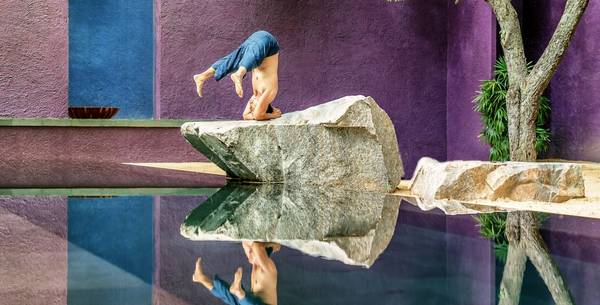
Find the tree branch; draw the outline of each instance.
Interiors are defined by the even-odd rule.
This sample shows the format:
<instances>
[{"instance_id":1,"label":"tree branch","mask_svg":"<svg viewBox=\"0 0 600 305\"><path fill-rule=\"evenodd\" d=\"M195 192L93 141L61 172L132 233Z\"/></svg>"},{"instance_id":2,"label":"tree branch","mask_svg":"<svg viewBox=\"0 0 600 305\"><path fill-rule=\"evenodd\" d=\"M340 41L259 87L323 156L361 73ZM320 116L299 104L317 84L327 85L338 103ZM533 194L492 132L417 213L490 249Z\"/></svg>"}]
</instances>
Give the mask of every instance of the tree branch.
<instances>
[{"instance_id":1,"label":"tree branch","mask_svg":"<svg viewBox=\"0 0 600 305\"><path fill-rule=\"evenodd\" d=\"M500 26L500 33L501 43L506 60L509 77L509 85L514 88L514 86L521 87L521 81L527 76L526 62L521 31L518 18L516 11L512 5L510 0L484 0L489 4L493 11Z\"/></svg>"},{"instance_id":2,"label":"tree branch","mask_svg":"<svg viewBox=\"0 0 600 305\"><path fill-rule=\"evenodd\" d=\"M536 269L548 288L556 305L573 305L574 303L569 290L556 264L551 256L545 243L539 231L537 216L532 212L528 212L531 225L525 224L521 227L521 244L525 249L526 254Z\"/></svg>"},{"instance_id":3,"label":"tree branch","mask_svg":"<svg viewBox=\"0 0 600 305\"><path fill-rule=\"evenodd\" d=\"M525 94L532 103L537 107L538 100L548 85L552 77L563 57L584 11L588 4L588 0L567 0L564 12L550 41L544 52L536 64L527 78L527 89Z\"/></svg>"},{"instance_id":4,"label":"tree branch","mask_svg":"<svg viewBox=\"0 0 600 305\"><path fill-rule=\"evenodd\" d=\"M499 292L499 305L518 305L520 297L527 258L525 250L517 243L509 245L506 263L503 272Z\"/></svg>"}]
</instances>

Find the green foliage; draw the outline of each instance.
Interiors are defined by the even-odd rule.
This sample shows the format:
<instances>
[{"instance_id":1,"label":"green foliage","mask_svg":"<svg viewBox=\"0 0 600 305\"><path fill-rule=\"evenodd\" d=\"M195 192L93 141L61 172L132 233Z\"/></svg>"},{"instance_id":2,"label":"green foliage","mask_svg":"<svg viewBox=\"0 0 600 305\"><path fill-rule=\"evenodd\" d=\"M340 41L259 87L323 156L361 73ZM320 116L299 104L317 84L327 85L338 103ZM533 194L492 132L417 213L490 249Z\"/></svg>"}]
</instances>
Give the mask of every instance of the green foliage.
<instances>
[{"instance_id":1,"label":"green foliage","mask_svg":"<svg viewBox=\"0 0 600 305\"><path fill-rule=\"evenodd\" d=\"M508 250L508 241L505 236L506 219L507 215L506 213L491 213L489 214L480 214L473 217L478 223L480 231L480 235L494 242L494 250L496 258L505 263Z\"/></svg>"},{"instance_id":2,"label":"green foliage","mask_svg":"<svg viewBox=\"0 0 600 305\"><path fill-rule=\"evenodd\" d=\"M506 96L509 84L507 67L505 59L500 56L495 65L494 79L483 81L477 95L474 100L475 106L475 110L481 114L481 119L484 126L480 136L484 141L490 145L490 160L495 161L505 161L509 160L510 156L508 133L508 117L506 103ZM550 133L549 129L545 127L550 115L550 103L549 99L545 97L540 97L540 106L536 122L536 139L535 148L538 153L544 152L548 150L550 139ZM530 63L527 70L531 70L532 67Z\"/></svg>"},{"instance_id":3,"label":"green foliage","mask_svg":"<svg viewBox=\"0 0 600 305\"><path fill-rule=\"evenodd\" d=\"M506 262L508 251L509 243L505 235L507 213L491 213L487 214L480 214L472 217L477 221L481 236L494 242L494 250L496 258L502 262ZM549 215L544 213L535 213L540 224L546 221L549 217Z\"/></svg>"}]
</instances>

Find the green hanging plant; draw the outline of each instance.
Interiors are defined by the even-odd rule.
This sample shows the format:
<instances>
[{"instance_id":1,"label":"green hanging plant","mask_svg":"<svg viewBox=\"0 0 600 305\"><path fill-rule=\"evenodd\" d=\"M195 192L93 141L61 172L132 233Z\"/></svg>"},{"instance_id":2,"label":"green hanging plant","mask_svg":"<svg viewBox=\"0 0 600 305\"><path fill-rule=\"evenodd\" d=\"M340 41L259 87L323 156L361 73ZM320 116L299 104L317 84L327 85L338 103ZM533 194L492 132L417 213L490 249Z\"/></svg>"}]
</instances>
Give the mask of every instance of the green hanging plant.
<instances>
[{"instance_id":1,"label":"green hanging plant","mask_svg":"<svg viewBox=\"0 0 600 305\"><path fill-rule=\"evenodd\" d=\"M506 96L509 84L507 66L504 57L499 57L495 64L494 79L483 81L477 95L474 100L475 105L474 109L481 114L481 119L484 126L479 137L490 145L490 160L495 161L508 161L510 158L510 154L508 132L508 117L506 103ZM546 127L550 114L550 102L548 98L542 96L539 103L540 107L536 121L536 139L535 148L538 153L546 152L548 150L550 141L550 130ZM532 68L531 62L528 66L529 72Z\"/></svg>"},{"instance_id":2,"label":"green hanging plant","mask_svg":"<svg viewBox=\"0 0 600 305\"><path fill-rule=\"evenodd\" d=\"M509 243L506 237L505 233L507 213L503 212L497 212L495 213L480 214L472 217L477 221L477 225L479 228L479 232L481 236L494 242L494 252L497 259L502 262L506 262L508 251ZM541 226L549 217L549 215L545 213L536 213L538 224Z\"/></svg>"}]
</instances>

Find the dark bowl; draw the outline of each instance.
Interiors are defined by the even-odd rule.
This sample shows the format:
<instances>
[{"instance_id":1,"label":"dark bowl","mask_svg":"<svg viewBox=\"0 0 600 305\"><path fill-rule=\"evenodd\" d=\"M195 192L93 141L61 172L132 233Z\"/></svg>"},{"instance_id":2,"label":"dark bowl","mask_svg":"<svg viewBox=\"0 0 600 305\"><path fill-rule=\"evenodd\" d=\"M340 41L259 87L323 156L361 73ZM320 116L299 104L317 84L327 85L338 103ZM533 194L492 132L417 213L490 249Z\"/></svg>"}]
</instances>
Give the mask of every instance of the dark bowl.
<instances>
[{"instance_id":1,"label":"dark bowl","mask_svg":"<svg viewBox=\"0 0 600 305\"><path fill-rule=\"evenodd\" d=\"M69 117L75 119L109 119L116 115L120 108L117 107L104 107L85 106L81 107L69 107L68 110Z\"/></svg>"}]
</instances>

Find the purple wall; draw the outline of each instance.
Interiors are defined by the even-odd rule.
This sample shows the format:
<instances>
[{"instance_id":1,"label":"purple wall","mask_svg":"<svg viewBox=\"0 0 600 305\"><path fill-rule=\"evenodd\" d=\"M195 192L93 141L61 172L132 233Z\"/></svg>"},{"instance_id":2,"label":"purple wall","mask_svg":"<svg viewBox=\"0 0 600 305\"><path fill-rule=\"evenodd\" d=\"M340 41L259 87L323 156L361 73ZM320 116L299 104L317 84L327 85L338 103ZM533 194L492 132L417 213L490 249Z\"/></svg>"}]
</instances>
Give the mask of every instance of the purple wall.
<instances>
[{"instance_id":1,"label":"purple wall","mask_svg":"<svg viewBox=\"0 0 600 305\"><path fill-rule=\"evenodd\" d=\"M0 152L1 160L45 160L112 162L187 162L206 161L207 159L192 148L180 134L178 127L131 128L127 127L8 127L0 126Z\"/></svg>"},{"instance_id":2,"label":"purple wall","mask_svg":"<svg viewBox=\"0 0 600 305\"><path fill-rule=\"evenodd\" d=\"M472 100L479 88L481 80L490 79L493 75L493 65L496 58L496 24L495 17L487 4L482 1L462 1L456 6L452 0L448 2L447 52L447 102L446 107L447 127L446 131L447 141L447 160L466 159L489 160L489 147L477 139L482 127L479 114L473 110Z\"/></svg>"},{"instance_id":3,"label":"purple wall","mask_svg":"<svg viewBox=\"0 0 600 305\"><path fill-rule=\"evenodd\" d=\"M171 170L153 169L119 164L126 162L197 162L208 160L189 145L179 133L179 128L73 127L0 127L0 172L4 174L0 178L0 187L140 187L144 186L167 187L220 186L225 182L223 177Z\"/></svg>"},{"instance_id":4,"label":"purple wall","mask_svg":"<svg viewBox=\"0 0 600 305\"><path fill-rule=\"evenodd\" d=\"M545 157L579 160L600 161L600 86L600 43L591 37L600 36L600 4L591 0L565 56L551 82L546 94L550 97L552 104L552 115L551 120L552 140L550 152ZM491 75L489 54L494 54L495 35L494 18L486 4L463 1L457 6L450 5L448 19L448 56L447 131L448 159L487 159L487 149L476 138L480 125L477 114L472 111L470 102L480 80L489 79ZM527 58L535 62L541 55L556 27L564 8L564 1L552 0L553 1L534 0L530 1L513 1L523 22L522 28Z\"/></svg>"},{"instance_id":5,"label":"purple wall","mask_svg":"<svg viewBox=\"0 0 600 305\"><path fill-rule=\"evenodd\" d=\"M552 143L550 157L555 157L578 160L600 161L600 85L600 43L596 37L600 37L600 3L596 1L590 1L564 59L552 80L550 86L550 96L552 107L551 127L552 131ZM546 4L547 9L545 13L537 7L540 24L548 26L540 28L539 32L533 34L532 40L537 40L544 48L551 36L564 8L564 1L552 0L550 6Z\"/></svg>"},{"instance_id":6,"label":"purple wall","mask_svg":"<svg viewBox=\"0 0 600 305\"><path fill-rule=\"evenodd\" d=\"M429 156L443 160L446 156L445 124L446 110L446 40L447 2L438 0L414 1L396 3L361 1L239 1L159 1L158 10L159 14L157 63L160 118L219 119L239 119L246 103L235 96L231 82L227 78L218 83L211 81L205 85L205 98L197 98L192 77L210 66L216 59L227 54L250 34L259 29L269 30L277 37L281 46L280 61L280 93L275 103L285 111L295 111L344 96L356 94L370 95L385 109L394 121L403 158L409 176L420 156ZM250 83L247 78L245 92L250 92Z\"/></svg>"},{"instance_id":7,"label":"purple wall","mask_svg":"<svg viewBox=\"0 0 600 305\"><path fill-rule=\"evenodd\" d=\"M67 113L68 50L67 33L67 1L53 0L46 1L24 0L9 0L0 2L0 117L65 117Z\"/></svg>"}]
</instances>

